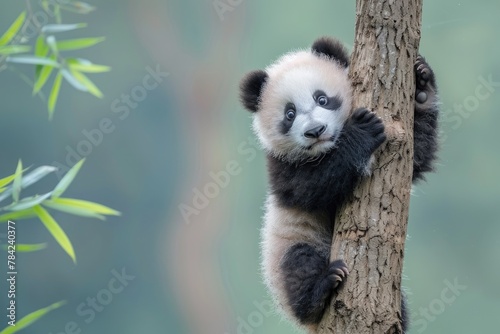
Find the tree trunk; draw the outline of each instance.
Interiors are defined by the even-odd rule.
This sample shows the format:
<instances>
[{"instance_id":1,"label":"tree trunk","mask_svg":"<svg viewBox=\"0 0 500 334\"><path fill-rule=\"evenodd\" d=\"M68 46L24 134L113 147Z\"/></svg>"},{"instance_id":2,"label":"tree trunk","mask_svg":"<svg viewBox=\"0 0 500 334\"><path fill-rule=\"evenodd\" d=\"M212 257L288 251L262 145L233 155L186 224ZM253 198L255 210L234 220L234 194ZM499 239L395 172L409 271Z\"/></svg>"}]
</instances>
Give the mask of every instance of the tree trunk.
<instances>
[{"instance_id":1,"label":"tree trunk","mask_svg":"<svg viewBox=\"0 0 500 334\"><path fill-rule=\"evenodd\" d=\"M337 216L332 247L332 259L344 259L351 273L340 290L333 298L318 329L318 334L334 334L401 333L401 280L413 165L413 118L415 85L413 64L416 58L420 37L422 0L356 0L356 37L351 61L350 74L353 86L353 110L358 107L367 107L376 112L383 120L388 138L387 142L377 151L372 177L366 179L357 188L351 201L345 204Z\"/></svg>"}]
</instances>

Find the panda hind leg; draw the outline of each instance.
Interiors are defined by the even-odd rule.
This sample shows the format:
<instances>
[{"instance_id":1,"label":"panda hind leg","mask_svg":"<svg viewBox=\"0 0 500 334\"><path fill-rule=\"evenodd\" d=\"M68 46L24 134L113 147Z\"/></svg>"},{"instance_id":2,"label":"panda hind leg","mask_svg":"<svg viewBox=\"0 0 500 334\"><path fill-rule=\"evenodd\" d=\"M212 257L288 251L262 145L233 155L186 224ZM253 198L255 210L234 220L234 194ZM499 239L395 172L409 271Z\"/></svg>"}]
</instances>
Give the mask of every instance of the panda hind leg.
<instances>
[{"instance_id":1,"label":"panda hind leg","mask_svg":"<svg viewBox=\"0 0 500 334\"><path fill-rule=\"evenodd\" d=\"M332 293L348 275L348 271L345 263L341 260L337 260L330 263L328 258L329 254L319 252L315 247L307 243L298 243L291 247L287 252L281 264L281 268L285 283L285 289L289 304L295 316L301 324L315 324L320 321Z\"/></svg>"},{"instance_id":2,"label":"panda hind leg","mask_svg":"<svg viewBox=\"0 0 500 334\"><path fill-rule=\"evenodd\" d=\"M413 181L424 179L423 174L433 170L433 166L438 148L438 119L439 115L437 90L435 76L433 71L430 66L423 57L419 55L414 65L416 85L415 98L414 125L414 158Z\"/></svg>"}]
</instances>

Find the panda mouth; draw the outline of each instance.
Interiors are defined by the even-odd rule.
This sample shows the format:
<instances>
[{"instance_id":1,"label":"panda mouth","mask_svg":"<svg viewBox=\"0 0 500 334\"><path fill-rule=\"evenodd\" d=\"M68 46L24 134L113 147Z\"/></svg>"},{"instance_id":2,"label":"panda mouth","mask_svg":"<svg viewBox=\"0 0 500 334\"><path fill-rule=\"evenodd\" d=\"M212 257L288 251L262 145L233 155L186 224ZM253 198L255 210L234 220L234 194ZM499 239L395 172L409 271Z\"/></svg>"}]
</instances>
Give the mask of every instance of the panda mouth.
<instances>
[{"instance_id":1,"label":"panda mouth","mask_svg":"<svg viewBox=\"0 0 500 334\"><path fill-rule=\"evenodd\" d=\"M326 143L332 143L334 147L336 143L339 136L338 133L337 133L332 136L328 138L320 139L318 139L315 143L305 148L308 150L312 150L315 146L320 145Z\"/></svg>"},{"instance_id":2,"label":"panda mouth","mask_svg":"<svg viewBox=\"0 0 500 334\"><path fill-rule=\"evenodd\" d=\"M309 148L313 148L315 146L325 143L332 142L332 140L330 137L329 139L325 139L317 140L316 142L309 146Z\"/></svg>"}]
</instances>

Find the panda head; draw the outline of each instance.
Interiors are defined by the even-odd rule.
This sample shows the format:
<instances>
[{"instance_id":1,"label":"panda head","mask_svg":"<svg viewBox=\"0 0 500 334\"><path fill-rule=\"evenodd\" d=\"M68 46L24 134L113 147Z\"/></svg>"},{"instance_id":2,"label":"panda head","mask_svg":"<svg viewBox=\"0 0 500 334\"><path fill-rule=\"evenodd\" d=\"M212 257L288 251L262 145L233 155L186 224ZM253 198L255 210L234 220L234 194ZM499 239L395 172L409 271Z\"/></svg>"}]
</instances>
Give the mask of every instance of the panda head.
<instances>
[{"instance_id":1,"label":"panda head","mask_svg":"<svg viewBox=\"0 0 500 334\"><path fill-rule=\"evenodd\" d=\"M315 41L310 51L297 51L286 54L264 70L250 72L245 76L240 85L242 104L254 115L253 128L265 149L275 156L291 161L310 159L321 155L334 147L351 110L351 87L348 77L348 53L339 41L324 37Z\"/></svg>"}]
</instances>

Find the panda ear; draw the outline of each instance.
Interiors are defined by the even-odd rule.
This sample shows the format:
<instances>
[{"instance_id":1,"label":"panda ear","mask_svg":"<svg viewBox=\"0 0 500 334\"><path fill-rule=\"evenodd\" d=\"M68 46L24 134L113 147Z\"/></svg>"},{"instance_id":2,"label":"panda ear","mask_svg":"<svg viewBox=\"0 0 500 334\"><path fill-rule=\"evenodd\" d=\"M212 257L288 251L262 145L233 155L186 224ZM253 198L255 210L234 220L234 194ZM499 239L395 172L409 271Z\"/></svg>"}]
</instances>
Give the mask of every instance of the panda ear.
<instances>
[{"instance_id":1,"label":"panda ear","mask_svg":"<svg viewBox=\"0 0 500 334\"><path fill-rule=\"evenodd\" d=\"M260 99L262 91L262 89L268 78L267 72L260 70L249 72L242 80L240 86L240 97L241 101L245 108L252 112L257 112Z\"/></svg>"},{"instance_id":2,"label":"panda ear","mask_svg":"<svg viewBox=\"0 0 500 334\"><path fill-rule=\"evenodd\" d=\"M321 37L314 42L312 46L312 52L319 55L325 55L330 58L337 61L342 67L347 68L349 65L349 56L347 51L340 41L329 37Z\"/></svg>"}]
</instances>

